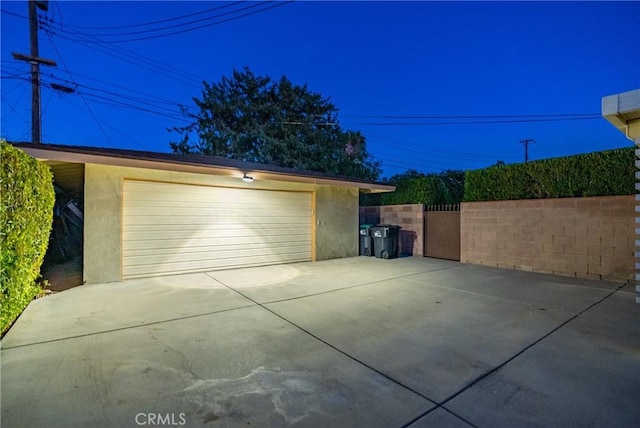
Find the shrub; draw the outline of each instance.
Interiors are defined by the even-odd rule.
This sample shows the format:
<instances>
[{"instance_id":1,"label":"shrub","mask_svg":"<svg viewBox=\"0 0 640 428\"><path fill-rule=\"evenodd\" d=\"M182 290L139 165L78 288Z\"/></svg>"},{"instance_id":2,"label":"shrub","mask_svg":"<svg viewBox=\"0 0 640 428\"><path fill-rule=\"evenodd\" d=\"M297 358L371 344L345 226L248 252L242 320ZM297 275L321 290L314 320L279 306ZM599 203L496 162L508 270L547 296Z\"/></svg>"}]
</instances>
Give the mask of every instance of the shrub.
<instances>
[{"instance_id":1,"label":"shrub","mask_svg":"<svg viewBox=\"0 0 640 428\"><path fill-rule=\"evenodd\" d=\"M0 141L0 158L1 162L0 185L0 242L1 254L0 277L0 327L2 335L31 301L41 291L36 282L47 247L52 223L53 209L55 197L50 168L4 141Z\"/></svg>"},{"instance_id":2,"label":"shrub","mask_svg":"<svg viewBox=\"0 0 640 428\"><path fill-rule=\"evenodd\" d=\"M635 193L635 164L634 147L618 149L509 165L493 166L488 168L466 172L464 198L467 202L478 201L554 198L621 195L628 195Z\"/></svg>"}]
</instances>

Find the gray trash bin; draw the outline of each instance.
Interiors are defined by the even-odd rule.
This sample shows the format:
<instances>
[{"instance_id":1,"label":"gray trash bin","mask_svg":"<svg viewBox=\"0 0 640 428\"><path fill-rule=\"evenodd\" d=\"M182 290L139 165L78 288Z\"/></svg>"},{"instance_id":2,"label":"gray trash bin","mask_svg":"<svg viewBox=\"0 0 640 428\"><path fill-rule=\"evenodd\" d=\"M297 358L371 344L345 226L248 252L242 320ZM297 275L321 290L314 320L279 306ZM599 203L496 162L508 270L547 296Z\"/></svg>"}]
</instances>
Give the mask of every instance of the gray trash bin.
<instances>
[{"instance_id":1,"label":"gray trash bin","mask_svg":"<svg viewBox=\"0 0 640 428\"><path fill-rule=\"evenodd\" d=\"M372 238L375 257L384 259L397 258L399 255L399 234L400 226L390 225L377 225L370 228L370 233Z\"/></svg>"},{"instance_id":2,"label":"gray trash bin","mask_svg":"<svg viewBox=\"0 0 640 428\"><path fill-rule=\"evenodd\" d=\"M373 245L373 241L370 234L370 230L373 225L369 224L362 224L359 231L360 241L360 250L359 254L362 256L373 256L374 254Z\"/></svg>"}]
</instances>

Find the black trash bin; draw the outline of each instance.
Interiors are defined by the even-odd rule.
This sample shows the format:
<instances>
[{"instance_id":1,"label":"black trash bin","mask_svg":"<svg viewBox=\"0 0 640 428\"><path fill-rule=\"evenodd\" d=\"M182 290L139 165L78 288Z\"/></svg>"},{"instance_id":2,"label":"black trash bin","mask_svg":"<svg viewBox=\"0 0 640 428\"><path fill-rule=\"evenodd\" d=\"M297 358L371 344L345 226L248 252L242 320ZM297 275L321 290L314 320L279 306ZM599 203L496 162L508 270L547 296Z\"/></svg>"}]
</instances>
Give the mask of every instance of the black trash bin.
<instances>
[{"instance_id":1,"label":"black trash bin","mask_svg":"<svg viewBox=\"0 0 640 428\"><path fill-rule=\"evenodd\" d=\"M399 255L399 234L400 226L390 225L377 225L370 228L370 233L372 238L375 257L384 259L397 258Z\"/></svg>"},{"instance_id":2,"label":"black trash bin","mask_svg":"<svg viewBox=\"0 0 640 428\"><path fill-rule=\"evenodd\" d=\"M362 256L374 256L373 249L373 242L370 234L370 230L373 225L369 224L361 224L359 233L360 239L360 250L359 254Z\"/></svg>"}]
</instances>

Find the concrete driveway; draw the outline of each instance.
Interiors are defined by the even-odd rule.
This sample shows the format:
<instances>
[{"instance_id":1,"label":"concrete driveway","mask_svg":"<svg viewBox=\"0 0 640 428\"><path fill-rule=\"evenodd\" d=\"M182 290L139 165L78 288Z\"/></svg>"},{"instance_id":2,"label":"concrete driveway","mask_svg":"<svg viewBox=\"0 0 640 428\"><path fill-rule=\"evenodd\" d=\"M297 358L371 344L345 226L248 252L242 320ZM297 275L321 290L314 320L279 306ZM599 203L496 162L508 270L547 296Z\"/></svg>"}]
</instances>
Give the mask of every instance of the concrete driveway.
<instances>
[{"instance_id":1,"label":"concrete driveway","mask_svg":"<svg viewBox=\"0 0 640 428\"><path fill-rule=\"evenodd\" d=\"M385 259L359 258L177 276L80 287L33 302L1 342L1 388L2 427L268 426L369 427L640 426L640 309L631 286L497 269L424 258Z\"/></svg>"}]
</instances>

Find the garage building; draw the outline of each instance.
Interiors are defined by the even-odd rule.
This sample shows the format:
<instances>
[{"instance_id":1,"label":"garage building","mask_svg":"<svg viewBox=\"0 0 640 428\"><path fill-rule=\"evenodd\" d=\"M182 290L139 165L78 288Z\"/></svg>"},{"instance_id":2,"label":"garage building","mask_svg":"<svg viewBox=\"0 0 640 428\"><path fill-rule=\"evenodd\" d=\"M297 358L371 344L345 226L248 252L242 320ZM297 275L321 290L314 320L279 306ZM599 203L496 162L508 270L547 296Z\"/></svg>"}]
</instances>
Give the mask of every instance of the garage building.
<instances>
[{"instance_id":1,"label":"garage building","mask_svg":"<svg viewBox=\"0 0 640 428\"><path fill-rule=\"evenodd\" d=\"M349 257L358 255L358 224L359 192L393 192L393 186L304 171L200 155L179 155L127 150L41 144L15 143L20 149L51 166L57 186L68 192L77 194L84 212L83 245L83 281L88 284L118 281L127 279L245 267Z\"/></svg>"}]
</instances>

